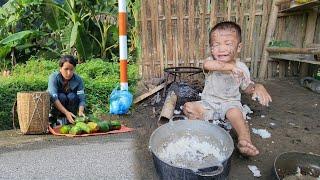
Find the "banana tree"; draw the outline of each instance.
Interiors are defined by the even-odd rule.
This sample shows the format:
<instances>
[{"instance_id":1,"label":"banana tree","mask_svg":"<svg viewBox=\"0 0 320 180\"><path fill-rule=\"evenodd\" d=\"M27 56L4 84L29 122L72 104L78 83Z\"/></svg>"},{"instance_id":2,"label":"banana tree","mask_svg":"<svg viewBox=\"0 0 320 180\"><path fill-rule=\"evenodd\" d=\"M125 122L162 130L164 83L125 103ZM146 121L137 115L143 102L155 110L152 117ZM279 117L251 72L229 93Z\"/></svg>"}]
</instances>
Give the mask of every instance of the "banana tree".
<instances>
[{"instance_id":1,"label":"banana tree","mask_svg":"<svg viewBox=\"0 0 320 180\"><path fill-rule=\"evenodd\" d=\"M99 9L93 9L91 10L92 14L91 19L95 26L98 27L98 31L91 31L89 35L93 38L98 45L100 50L100 54L101 58L106 58L107 54L107 51L117 47L119 45L118 40L117 18L117 1L115 0L109 0L104 3L104 6L100 6Z\"/></svg>"},{"instance_id":2,"label":"banana tree","mask_svg":"<svg viewBox=\"0 0 320 180\"><path fill-rule=\"evenodd\" d=\"M9 42L5 44L0 44L0 56L4 57L15 51L17 46L24 47L26 51L37 47L37 50L48 51L52 52L56 56L62 53L72 53L77 51L78 59L83 60L92 57L112 58L118 55L118 38L117 17L118 13L117 0L83 0L79 1L73 0L9 0L4 6L0 8L0 24L5 26L0 27L0 41L12 35L9 39L19 35L21 39ZM134 42L137 38L130 42L130 35L136 34L128 32L129 40L129 45L135 46ZM129 11L129 22L134 25L132 18ZM129 0L127 5L133 5L129 2L138 2L138 0ZM31 33L31 31L43 32L45 33ZM35 46L27 46L30 42ZM13 35L21 31L25 31L19 34ZM37 55L37 52L32 55ZM128 30L130 31L130 26Z\"/></svg>"},{"instance_id":3,"label":"banana tree","mask_svg":"<svg viewBox=\"0 0 320 180\"><path fill-rule=\"evenodd\" d=\"M83 1L79 2L74 0L56 1L48 0L44 0L44 4L46 5L46 19L49 25L54 31L55 34L61 38L61 41L64 48L69 50L69 53L71 53L72 48L75 47L77 52L78 58L81 59L86 59L92 55L92 49L90 40L87 35L85 27L85 21L90 18L90 12L86 11L86 7L82 5Z\"/></svg>"}]
</instances>

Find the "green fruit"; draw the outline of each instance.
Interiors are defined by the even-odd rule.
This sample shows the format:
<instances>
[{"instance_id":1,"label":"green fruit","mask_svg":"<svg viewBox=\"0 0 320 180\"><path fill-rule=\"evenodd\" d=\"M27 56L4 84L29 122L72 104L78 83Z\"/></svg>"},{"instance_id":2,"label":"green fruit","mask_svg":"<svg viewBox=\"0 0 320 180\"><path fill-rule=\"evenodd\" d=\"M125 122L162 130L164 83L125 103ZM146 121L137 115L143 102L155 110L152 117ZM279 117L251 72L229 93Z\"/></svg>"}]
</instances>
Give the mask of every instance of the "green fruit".
<instances>
[{"instance_id":1,"label":"green fruit","mask_svg":"<svg viewBox=\"0 0 320 180\"><path fill-rule=\"evenodd\" d=\"M95 122L96 123L100 121L101 121L101 120L92 114L90 114L86 117L88 117L88 121L91 122Z\"/></svg>"},{"instance_id":2,"label":"green fruit","mask_svg":"<svg viewBox=\"0 0 320 180\"><path fill-rule=\"evenodd\" d=\"M60 129L60 133L63 134L68 134L71 128L72 128L71 125L63 125Z\"/></svg>"},{"instance_id":3,"label":"green fruit","mask_svg":"<svg viewBox=\"0 0 320 180\"><path fill-rule=\"evenodd\" d=\"M109 127L110 131L112 126L111 122L112 121L105 121L108 122Z\"/></svg>"},{"instance_id":4,"label":"green fruit","mask_svg":"<svg viewBox=\"0 0 320 180\"><path fill-rule=\"evenodd\" d=\"M76 124L78 122L87 122L88 120L88 118L81 116L82 117L77 116L75 119Z\"/></svg>"},{"instance_id":5,"label":"green fruit","mask_svg":"<svg viewBox=\"0 0 320 180\"><path fill-rule=\"evenodd\" d=\"M85 126L87 124L83 122L76 122L75 126L82 127L80 126Z\"/></svg>"},{"instance_id":6,"label":"green fruit","mask_svg":"<svg viewBox=\"0 0 320 180\"><path fill-rule=\"evenodd\" d=\"M94 122L96 123L101 121L99 118L95 117L91 117L89 120L89 121Z\"/></svg>"},{"instance_id":7,"label":"green fruit","mask_svg":"<svg viewBox=\"0 0 320 180\"><path fill-rule=\"evenodd\" d=\"M91 133L91 129L90 128L86 123L82 122L77 122L75 126L79 127L80 129L86 133Z\"/></svg>"},{"instance_id":8,"label":"green fruit","mask_svg":"<svg viewBox=\"0 0 320 180\"><path fill-rule=\"evenodd\" d=\"M99 127L97 123L94 122L90 122L87 124L90 129L91 134L92 133L95 133L99 131Z\"/></svg>"},{"instance_id":9,"label":"green fruit","mask_svg":"<svg viewBox=\"0 0 320 180\"><path fill-rule=\"evenodd\" d=\"M70 129L69 134L76 135L78 135L82 133L82 132L81 128L77 126L74 126Z\"/></svg>"},{"instance_id":10,"label":"green fruit","mask_svg":"<svg viewBox=\"0 0 320 180\"><path fill-rule=\"evenodd\" d=\"M112 131L113 130L117 130L121 129L121 122L118 120L113 120L111 121L110 122Z\"/></svg>"},{"instance_id":11,"label":"green fruit","mask_svg":"<svg viewBox=\"0 0 320 180\"><path fill-rule=\"evenodd\" d=\"M102 132L108 132L109 130L109 126L107 121L101 121L97 123L99 127L99 130Z\"/></svg>"}]
</instances>

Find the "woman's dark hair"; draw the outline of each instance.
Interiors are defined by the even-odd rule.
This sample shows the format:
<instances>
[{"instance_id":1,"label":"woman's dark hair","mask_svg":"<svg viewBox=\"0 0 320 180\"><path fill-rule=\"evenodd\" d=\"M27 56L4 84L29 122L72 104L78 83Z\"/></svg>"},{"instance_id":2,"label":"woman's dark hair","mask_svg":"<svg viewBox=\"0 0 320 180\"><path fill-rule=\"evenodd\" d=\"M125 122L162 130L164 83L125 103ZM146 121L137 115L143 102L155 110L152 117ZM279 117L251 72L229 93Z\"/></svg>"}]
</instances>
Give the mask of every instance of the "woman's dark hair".
<instances>
[{"instance_id":1,"label":"woman's dark hair","mask_svg":"<svg viewBox=\"0 0 320 180\"><path fill-rule=\"evenodd\" d=\"M77 62L73 56L71 55L65 55L63 56L62 56L59 62L59 67L62 67L65 62L69 62L71 64L75 67L76 67Z\"/></svg>"},{"instance_id":2,"label":"woman's dark hair","mask_svg":"<svg viewBox=\"0 0 320 180\"><path fill-rule=\"evenodd\" d=\"M235 30L237 35L238 41L241 42L241 28L237 23L230 21L222 21L224 22L217 23L211 30L209 34L209 43L211 46L211 35L214 31L219 30L227 30L225 29L231 30Z\"/></svg>"}]
</instances>

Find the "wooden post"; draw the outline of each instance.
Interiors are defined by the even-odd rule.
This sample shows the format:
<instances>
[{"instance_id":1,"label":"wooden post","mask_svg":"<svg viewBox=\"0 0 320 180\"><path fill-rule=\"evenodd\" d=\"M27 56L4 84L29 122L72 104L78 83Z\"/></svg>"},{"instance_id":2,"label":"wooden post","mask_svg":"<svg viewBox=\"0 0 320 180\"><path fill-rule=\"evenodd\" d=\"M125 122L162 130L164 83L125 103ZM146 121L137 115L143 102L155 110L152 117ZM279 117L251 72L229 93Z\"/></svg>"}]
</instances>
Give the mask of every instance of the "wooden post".
<instances>
[{"instance_id":1,"label":"wooden post","mask_svg":"<svg viewBox=\"0 0 320 180\"><path fill-rule=\"evenodd\" d=\"M282 79L284 78L286 74L286 70L285 65L286 67L286 62L282 61L280 61L279 64L279 78Z\"/></svg>"},{"instance_id":2,"label":"wooden post","mask_svg":"<svg viewBox=\"0 0 320 180\"><path fill-rule=\"evenodd\" d=\"M200 1L200 19L201 17L200 24L200 49L199 47L200 51L200 59L205 59L205 49L207 48L205 48L207 44L207 37L205 37L207 29L207 26L205 25L206 11L206 5L204 1Z\"/></svg>"},{"instance_id":3,"label":"wooden post","mask_svg":"<svg viewBox=\"0 0 320 180\"><path fill-rule=\"evenodd\" d=\"M227 13L227 20L230 21L231 19L231 12L232 6L231 8L232 4L232 1L230 0L228 0Z\"/></svg>"},{"instance_id":4,"label":"wooden post","mask_svg":"<svg viewBox=\"0 0 320 180\"><path fill-rule=\"evenodd\" d=\"M274 0L272 4L272 9L269 18L268 26L266 36L264 45L262 55L259 72L258 76L260 79L264 79L265 77L268 60L269 52L268 54L267 48L275 30L276 24L277 16L279 9L278 5L277 4L277 0Z\"/></svg>"},{"instance_id":5,"label":"wooden post","mask_svg":"<svg viewBox=\"0 0 320 180\"><path fill-rule=\"evenodd\" d=\"M141 17L141 31L144 32L148 32L147 28L147 24L146 9L146 0L141 0L141 13L140 11ZM142 48L142 60L141 65L142 77L145 78L147 77L147 68L144 64L151 58L148 58L147 53L148 53L148 49L146 48ZM142 47L147 47L147 41L148 43L147 33L141 33L140 35L142 43Z\"/></svg>"},{"instance_id":6,"label":"wooden post","mask_svg":"<svg viewBox=\"0 0 320 180\"><path fill-rule=\"evenodd\" d=\"M182 1L178 1L177 3L178 7L177 12L178 19L177 20L178 42L178 61L179 63L177 64L181 64L186 65L186 60L184 44L184 32L183 15L184 17L183 8L183 3Z\"/></svg>"},{"instance_id":7,"label":"wooden post","mask_svg":"<svg viewBox=\"0 0 320 180\"><path fill-rule=\"evenodd\" d=\"M292 72L293 64L292 62L287 62L286 71L288 77L292 77L293 75L293 70Z\"/></svg>"},{"instance_id":8,"label":"wooden post","mask_svg":"<svg viewBox=\"0 0 320 180\"><path fill-rule=\"evenodd\" d=\"M257 41L253 41L253 36L255 21L256 4L256 0L252 0L251 5L251 14L249 22L249 43L249 49L248 54L252 55L251 56L250 69L252 70L254 67L254 62L256 58L255 57L254 50L257 43L255 42ZM253 73L251 70L251 75L252 77Z\"/></svg>"},{"instance_id":9,"label":"wooden post","mask_svg":"<svg viewBox=\"0 0 320 180\"><path fill-rule=\"evenodd\" d=\"M313 43L314 35L316 26L317 18L317 11L312 10L308 15L307 25L306 28L305 37L303 45L305 47L309 44ZM310 64L304 63L301 64L300 75L301 77L306 76L308 75L308 71L309 65Z\"/></svg>"},{"instance_id":10,"label":"wooden post","mask_svg":"<svg viewBox=\"0 0 320 180\"><path fill-rule=\"evenodd\" d=\"M268 79L272 79L273 78L273 74L272 69L273 63L268 63L267 67L268 65L267 71L268 69L268 73L267 77Z\"/></svg>"},{"instance_id":11,"label":"wooden post","mask_svg":"<svg viewBox=\"0 0 320 180\"><path fill-rule=\"evenodd\" d=\"M241 0L237 0L237 22L240 26L241 27L242 27L244 15L243 14L243 3L241 3Z\"/></svg>"},{"instance_id":12,"label":"wooden post","mask_svg":"<svg viewBox=\"0 0 320 180\"><path fill-rule=\"evenodd\" d=\"M167 54L166 59L167 57L167 61L172 61L174 59L173 56L173 51L172 47L173 43L172 30L171 10L172 5L170 0L165 0L164 2L164 6L168 8L165 9L166 29L166 37L167 49L166 47ZM167 65L169 64L165 64L165 67L169 66Z\"/></svg>"},{"instance_id":13,"label":"wooden post","mask_svg":"<svg viewBox=\"0 0 320 180\"><path fill-rule=\"evenodd\" d=\"M154 72L153 77L157 74L161 75L159 76L162 77L163 75L163 68L164 70L163 63L163 57L161 57L160 53L163 53L160 50L161 43L160 42L160 35L161 31L159 31L159 18L158 3L152 2L151 4L153 11L151 11L152 26L153 30L152 29L153 48L153 52L154 57L152 63L153 61L153 66ZM158 63L155 63L160 60L160 69L157 67L155 66L158 66Z\"/></svg>"},{"instance_id":14,"label":"wooden post","mask_svg":"<svg viewBox=\"0 0 320 180\"><path fill-rule=\"evenodd\" d=\"M189 57L188 66L191 66L191 63L189 62L195 61L195 55L194 51L195 45L195 28L195 20L194 15L195 17L194 6L194 1L189 1L189 17L188 21L189 29Z\"/></svg>"},{"instance_id":15,"label":"wooden post","mask_svg":"<svg viewBox=\"0 0 320 180\"><path fill-rule=\"evenodd\" d=\"M268 3L270 2L266 1L263 1L263 12L261 25L260 38L261 48L259 48L259 51L262 51L263 49L263 45L265 44L263 44L265 40L265 35L267 27L268 19ZM256 58L254 61L254 66L253 71L254 69L253 77L258 77L258 62ZM273 64L271 67L274 66Z\"/></svg>"},{"instance_id":16,"label":"wooden post","mask_svg":"<svg viewBox=\"0 0 320 180\"><path fill-rule=\"evenodd\" d=\"M292 68L291 67L293 76L297 76L298 74L298 69L299 63L297 62L291 62Z\"/></svg>"},{"instance_id":17,"label":"wooden post","mask_svg":"<svg viewBox=\"0 0 320 180\"><path fill-rule=\"evenodd\" d=\"M210 28L211 28L216 24L217 20L217 15L216 17L217 12L217 8L216 1L211 1L211 5L210 20ZM191 9L190 11L192 11Z\"/></svg>"},{"instance_id":18,"label":"wooden post","mask_svg":"<svg viewBox=\"0 0 320 180\"><path fill-rule=\"evenodd\" d=\"M272 7L269 19L266 36L264 45L262 55L259 72L259 76L258 74L259 79L263 79L265 78L268 60L269 52L268 54L267 48L275 30L278 12L279 10L279 6L281 3L290 2L290 0L274 0L272 3Z\"/></svg>"}]
</instances>

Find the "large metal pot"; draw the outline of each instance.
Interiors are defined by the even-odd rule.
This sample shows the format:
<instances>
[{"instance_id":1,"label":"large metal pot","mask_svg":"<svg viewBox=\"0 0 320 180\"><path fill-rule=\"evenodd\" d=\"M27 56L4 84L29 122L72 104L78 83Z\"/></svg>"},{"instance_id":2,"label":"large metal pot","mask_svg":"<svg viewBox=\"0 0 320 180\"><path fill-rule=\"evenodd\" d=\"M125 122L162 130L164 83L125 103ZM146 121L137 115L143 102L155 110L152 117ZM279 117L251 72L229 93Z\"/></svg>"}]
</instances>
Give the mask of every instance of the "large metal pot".
<instances>
[{"instance_id":1,"label":"large metal pot","mask_svg":"<svg viewBox=\"0 0 320 180\"><path fill-rule=\"evenodd\" d=\"M204 179L227 179L230 169L231 156L234 149L233 141L230 135L225 130L218 126L213 124L206 121L194 120L179 120L177 121L171 121L161 126L154 131L151 136L149 142L149 148L153 156L154 163L156 168L157 172L161 179L183 180ZM209 161L202 165L196 168L185 168L177 166L169 162L167 162L159 157L159 150L163 147L164 143L173 142L178 139L185 135L187 133L192 136L196 136L200 139L207 142L220 149L220 153L222 153L224 158L222 162L213 160Z\"/></svg>"}]
</instances>

